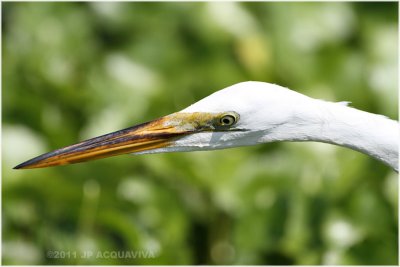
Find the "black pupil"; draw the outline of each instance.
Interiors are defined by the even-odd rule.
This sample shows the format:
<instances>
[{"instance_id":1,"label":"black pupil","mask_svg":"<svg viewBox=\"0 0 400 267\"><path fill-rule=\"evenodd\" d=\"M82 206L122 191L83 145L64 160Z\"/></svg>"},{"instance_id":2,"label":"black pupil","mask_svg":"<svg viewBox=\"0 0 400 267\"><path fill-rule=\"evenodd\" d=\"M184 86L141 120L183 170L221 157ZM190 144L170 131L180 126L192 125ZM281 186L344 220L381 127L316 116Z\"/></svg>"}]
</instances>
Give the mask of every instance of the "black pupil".
<instances>
[{"instance_id":1,"label":"black pupil","mask_svg":"<svg viewBox=\"0 0 400 267\"><path fill-rule=\"evenodd\" d=\"M234 121L233 120L232 118L227 116L228 117L224 117L222 120L223 124L230 124Z\"/></svg>"}]
</instances>

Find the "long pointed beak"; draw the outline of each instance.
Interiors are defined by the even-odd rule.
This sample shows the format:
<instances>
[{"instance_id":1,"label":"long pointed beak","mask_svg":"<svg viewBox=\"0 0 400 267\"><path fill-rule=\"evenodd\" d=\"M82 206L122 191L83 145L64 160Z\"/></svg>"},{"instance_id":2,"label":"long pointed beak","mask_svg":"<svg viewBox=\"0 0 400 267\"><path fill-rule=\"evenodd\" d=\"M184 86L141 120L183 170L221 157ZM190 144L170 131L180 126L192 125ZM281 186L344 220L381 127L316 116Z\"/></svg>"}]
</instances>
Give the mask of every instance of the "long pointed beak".
<instances>
[{"instance_id":1,"label":"long pointed beak","mask_svg":"<svg viewBox=\"0 0 400 267\"><path fill-rule=\"evenodd\" d=\"M94 138L44 154L18 165L13 169L22 169L39 168L62 165L81 162L113 156L122 154L138 152L169 146L172 141L177 137L187 134L192 133L191 129L174 126L171 122L170 115L156 120Z\"/></svg>"}]
</instances>

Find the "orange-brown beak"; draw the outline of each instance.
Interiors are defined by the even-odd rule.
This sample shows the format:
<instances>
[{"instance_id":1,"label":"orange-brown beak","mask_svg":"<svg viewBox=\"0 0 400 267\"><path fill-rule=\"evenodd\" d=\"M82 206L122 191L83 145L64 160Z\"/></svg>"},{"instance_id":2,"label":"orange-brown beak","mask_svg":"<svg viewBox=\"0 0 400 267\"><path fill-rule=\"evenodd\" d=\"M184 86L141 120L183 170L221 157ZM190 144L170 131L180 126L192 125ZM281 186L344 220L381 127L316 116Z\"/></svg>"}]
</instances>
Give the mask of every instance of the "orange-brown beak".
<instances>
[{"instance_id":1,"label":"orange-brown beak","mask_svg":"<svg viewBox=\"0 0 400 267\"><path fill-rule=\"evenodd\" d=\"M21 169L40 168L82 162L121 154L139 152L169 146L172 141L177 137L194 132L190 127L184 127L180 124L176 124L176 115L172 115L125 129L94 138L44 154L18 165L13 169Z\"/></svg>"}]
</instances>

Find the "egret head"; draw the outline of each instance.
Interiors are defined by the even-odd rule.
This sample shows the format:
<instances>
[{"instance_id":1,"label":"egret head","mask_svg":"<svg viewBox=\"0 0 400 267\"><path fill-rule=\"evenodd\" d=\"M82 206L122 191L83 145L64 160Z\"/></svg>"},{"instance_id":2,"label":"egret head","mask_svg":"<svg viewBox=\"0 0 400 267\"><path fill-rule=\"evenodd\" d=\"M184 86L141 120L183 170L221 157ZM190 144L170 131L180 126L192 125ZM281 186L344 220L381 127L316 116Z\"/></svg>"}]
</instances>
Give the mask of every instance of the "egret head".
<instances>
[{"instance_id":1,"label":"egret head","mask_svg":"<svg viewBox=\"0 0 400 267\"><path fill-rule=\"evenodd\" d=\"M251 145L261 142L266 142L261 138L265 137L265 132L271 131L278 126L286 123L293 114L291 110L297 98L308 98L302 95L276 85L259 82L243 82L221 90L180 111L152 121L91 139L47 153L18 165L14 168L37 168L75 163L122 154L131 153L137 154L220 149L238 146Z\"/></svg>"}]
</instances>

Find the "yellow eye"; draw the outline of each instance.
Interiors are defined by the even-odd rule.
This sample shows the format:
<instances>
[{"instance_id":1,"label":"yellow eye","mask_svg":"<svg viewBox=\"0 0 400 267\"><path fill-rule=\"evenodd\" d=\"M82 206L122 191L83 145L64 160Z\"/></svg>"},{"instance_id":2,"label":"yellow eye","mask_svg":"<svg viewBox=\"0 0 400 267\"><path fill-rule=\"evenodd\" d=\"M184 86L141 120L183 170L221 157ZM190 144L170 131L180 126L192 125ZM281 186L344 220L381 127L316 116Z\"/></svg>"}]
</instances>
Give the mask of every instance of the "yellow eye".
<instances>
[{"instance_id":1,"label":"yellow eye","mask_svg":"<svg viewBox=\"0 0 400 267\"><path fill-rule=\"evenodd\" d=\"M234 125L237 121L237 118L233 115L229 114L225 114L227 115L223 115L220 119L219 122L221 126L230 126Z\"/></svg>"}]
</instances>

